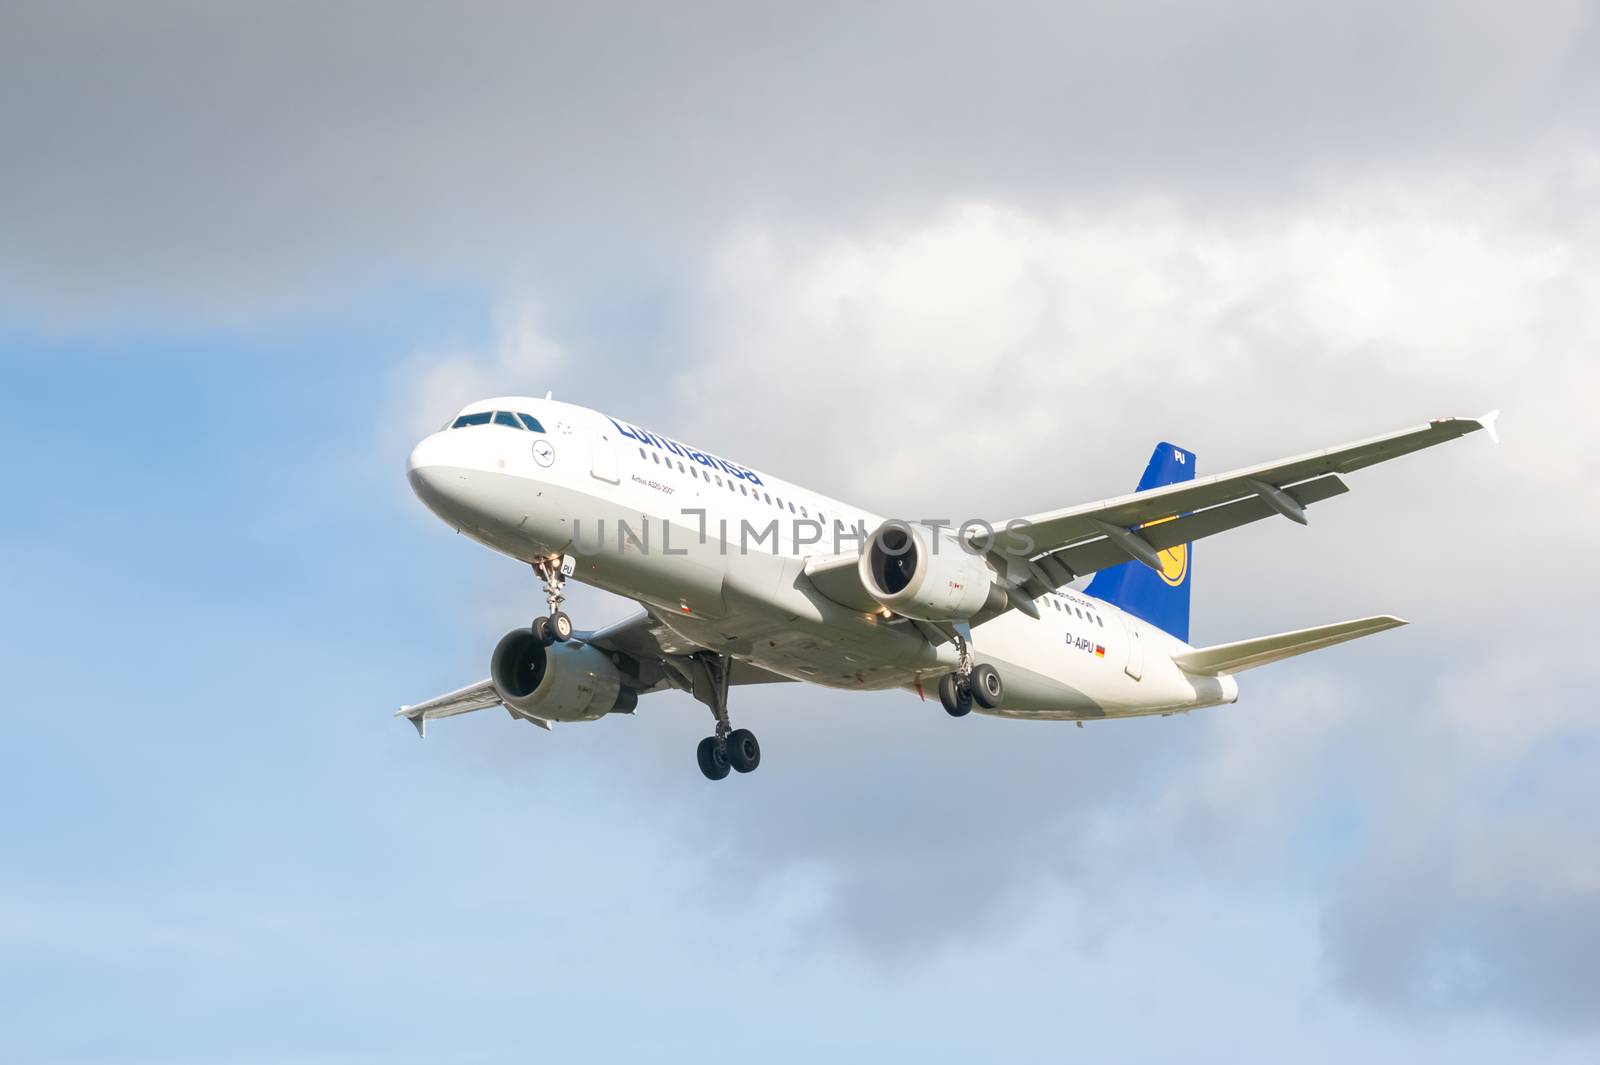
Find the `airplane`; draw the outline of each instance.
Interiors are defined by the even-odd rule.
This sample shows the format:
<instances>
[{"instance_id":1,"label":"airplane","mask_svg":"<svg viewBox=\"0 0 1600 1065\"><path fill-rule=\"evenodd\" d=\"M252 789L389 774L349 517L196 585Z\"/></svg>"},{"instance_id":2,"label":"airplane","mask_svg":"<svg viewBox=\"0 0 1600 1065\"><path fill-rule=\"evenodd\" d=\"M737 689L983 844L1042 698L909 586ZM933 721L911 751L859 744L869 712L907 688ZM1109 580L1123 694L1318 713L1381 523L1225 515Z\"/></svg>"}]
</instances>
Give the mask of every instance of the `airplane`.
<instances>
[{"instance_id":1,"label":"airplane","mask_svg":"<svg viewBox=\"0 0 1600 1065\"><path fill-rule=\"evenodd\" d=\"M711 781L758 768L762 749L752 732L730 723L730 689L767 683L808 682L845 690L905 689L926 698L931 686L948 715L1077 721L1188 712L1237 701L1239 672L1407 624L1393 615L1379 615L1209 646L1188 642L1194 540L1274 517L1306 524L1306 508L1348 491L1342 475L1484 429L1497 444L1497 410L1478 418L1439 418L1417 427L1213 476L1197 477L1195 452L1164 442L1156 446L1134 493L1013 519L948 522L893 520L592 409L552 399L501 396L469 404L410 452L407 477L418 498L450 528L533 568L549 611L499 640L485 680L395 711L425 736L428 721L498 706L540 728L634 712L640 696L671 689L686 691L710 710L715 730L695 748L700 770ZM597 630L581 631L561 608L569 578L635 600L642 612Z\"/></svg>"}]
</instances>

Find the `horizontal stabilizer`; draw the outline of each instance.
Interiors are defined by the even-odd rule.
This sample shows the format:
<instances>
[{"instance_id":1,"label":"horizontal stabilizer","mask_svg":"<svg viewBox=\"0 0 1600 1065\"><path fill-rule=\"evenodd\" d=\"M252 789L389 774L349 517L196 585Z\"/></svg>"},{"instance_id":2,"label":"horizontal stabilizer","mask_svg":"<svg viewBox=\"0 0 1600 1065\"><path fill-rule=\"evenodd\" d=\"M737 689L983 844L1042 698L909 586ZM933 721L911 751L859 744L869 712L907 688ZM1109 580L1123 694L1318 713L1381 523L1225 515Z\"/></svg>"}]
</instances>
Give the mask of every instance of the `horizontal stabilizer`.
<instances>
[{"instance_id":1,"label":"horizontal stabilizer","mask_svg":"<svg viewBox=\"0 0 1600 1065\"><path fill-rule=\"evenodd\" d=\"M1173 661L1189 674L1214 676L1239 672L1407 624L1403 619L1389 615L1380 615L1202 648L1174 655Z\"/></svg>"}]
</instances>

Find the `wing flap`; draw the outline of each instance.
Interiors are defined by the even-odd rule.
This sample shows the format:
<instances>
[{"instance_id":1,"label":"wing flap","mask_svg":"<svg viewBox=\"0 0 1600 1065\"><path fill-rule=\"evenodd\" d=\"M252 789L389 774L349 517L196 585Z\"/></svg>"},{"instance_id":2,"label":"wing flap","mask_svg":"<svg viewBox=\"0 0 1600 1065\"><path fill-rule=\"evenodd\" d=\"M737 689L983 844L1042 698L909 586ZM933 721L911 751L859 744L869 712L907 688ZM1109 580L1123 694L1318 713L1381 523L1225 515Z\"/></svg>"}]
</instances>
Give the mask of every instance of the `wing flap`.
<instances>
[{"instance_id":1,"label":"wing flap","mask_svg":"<svg viewBox=\"0 0 1600 1065\"><path fill-rule=\"evenodd\" d=\"M1174 655L1172 660L1188 674L1213 676L1235 673L1405 625L1407 621L1391 615L1379 615L1202 648Z\"/></svg>"},{"instance_id":2,"label":"wing flap","mask_svg":"<svg viewBox=\"0 0 1600 1065\"><path fill-rule=\"evenodd\" d=\"M1173 520L1147 525L1139 529L1139 536L1157 552L1274 516L1282 512L1272 502L1258 494L1207 509ZM1123 546L1108 536L1072 545L1044 556L1075 574L1093 573L1127 561L1130 556ZM1302 507L1348 492L1348 486L1336 475L1330 474L1281 490ZM1068 582L1064 580L1050 587L1059 587Z\"/></svg>"}]
</instances>

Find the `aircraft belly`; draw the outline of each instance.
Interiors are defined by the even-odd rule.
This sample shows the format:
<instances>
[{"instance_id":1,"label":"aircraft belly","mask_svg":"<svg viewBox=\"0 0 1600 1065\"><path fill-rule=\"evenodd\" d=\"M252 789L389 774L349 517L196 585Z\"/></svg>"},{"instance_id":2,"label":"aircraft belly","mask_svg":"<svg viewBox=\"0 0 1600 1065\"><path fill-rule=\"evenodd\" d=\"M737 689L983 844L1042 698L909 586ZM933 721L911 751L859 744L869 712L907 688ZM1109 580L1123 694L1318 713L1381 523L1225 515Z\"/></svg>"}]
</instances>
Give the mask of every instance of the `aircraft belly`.
<instances>
[{"instance_id":1,"label":"aircraft belly","mask_svg":"<svg viewBox=\"0 0 1600 1065\"><path fill-rule=\"evenodd\" d=\"M728 556L722 587L727 609L722 618L704 618L678 612L662 621L684 638L710 648L719 648L780 675L827 686L851 689L885 689L910 684L921 671L937 667L938 655L914 629L842 607L817 593L803 576L800 559L768 555Z\"/></svg>"},{"instance_id":2,"label":"aircraft belly","mask_svg":"<svg viewBox=\"0 0 1600 1065\"><path fill-rule=\"evenodd\" d=\"M875 690L905 686L915 678L917 672L895 661L897 648L893 643L873 648L871 641L853 640L847 643L823 637L801 628L757 614L732 614L721 619L702 619L683 616L662 617L663 624L683 639L709 648L722 648L740 659L791 679L851 690Z\"/></svg>"},{"instance_id":3,"label":"aircraft belly","mask_svg":"<svg viewBox=\"0 0 1600 1065\"><path fill-rule=\"evenodd\" d=\"M554 553L570 554L577 560L574 579L650 605L664 624L687 642L723 651L784 676L835 687L873 689L903 686L938 662L938 655L915 630L843 607L816 592L802 574L803 560L756 550L741 555L710 536L702 543L698 527L642 519L640 511L581 488L480 471L472 474L474 520L463 531L500 552L528 561Z\"/></svg>"}]
</instances>

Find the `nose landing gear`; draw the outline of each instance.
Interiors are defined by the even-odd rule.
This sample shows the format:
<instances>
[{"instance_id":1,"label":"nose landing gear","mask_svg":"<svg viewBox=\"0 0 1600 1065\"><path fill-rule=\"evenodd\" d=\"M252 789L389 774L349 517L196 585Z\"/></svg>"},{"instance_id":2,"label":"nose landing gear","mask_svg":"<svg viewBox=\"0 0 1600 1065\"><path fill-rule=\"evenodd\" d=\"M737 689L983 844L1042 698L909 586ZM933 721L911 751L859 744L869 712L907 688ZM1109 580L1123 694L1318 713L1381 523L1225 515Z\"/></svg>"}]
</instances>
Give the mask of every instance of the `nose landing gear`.
<instances>
[{"instance_id":1,"label":"nose landing gear","mask_svg":"<svg viewBox=\"0 0 1600 1065\"><path fill-rule=\"evenodd\" d=\"M543 583L550 615L535 618L531 624L532 633L546 646L570 639L573 633L573 624L571 618L559 608L564 599L564 584L575 568L575 562L569 556L555 556L534 561L531 566Z\"/></svg>"}]
</instances>

